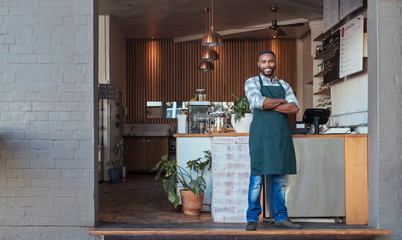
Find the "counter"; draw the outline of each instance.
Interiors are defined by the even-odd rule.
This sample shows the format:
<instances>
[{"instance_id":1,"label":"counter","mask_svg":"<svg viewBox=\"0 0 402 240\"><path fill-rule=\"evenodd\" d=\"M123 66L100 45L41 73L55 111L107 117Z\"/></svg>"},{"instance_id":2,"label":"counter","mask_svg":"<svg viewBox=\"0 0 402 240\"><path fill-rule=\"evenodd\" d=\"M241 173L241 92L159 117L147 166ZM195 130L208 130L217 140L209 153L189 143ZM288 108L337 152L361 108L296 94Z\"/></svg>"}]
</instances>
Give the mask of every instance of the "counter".
<instances>
[{"instance_id":1,"label":"counter","mask_svg":"<svg viewBox=\"0 0 402 240\"><path fill-rule=\"evenodd\" d=\"M328 200L335 206L336 212L333 217L345 217L346 224L367 224L368 220L367 187L367 134L346 134L344 135L293 135L298 162L298 175L290 175L293 180L288 180L287 195L292 193L288 188L292 187L292 182L298 182L302 178L310 175L311 171L305 171L301 162L307 163L311 166L323 167L325 161L332 170L328 173L336 175L339 180L330 180L324 177L319 181L327 181L321 191L336 193L336 198ZM247 199L250 163L248 148L248 134L228 133L221 134L177 134L177 160L179 164L201 156L202 151L210 150L213 156L211 173L207 180L206 204L211 204L211 213L215 222L246 222L245 215L247 207ZM298 193L304 194L315 187L311 183L298 186ZM296 201L295 207L304 208L301 201ZM319 201L314 204L314 209L321 207ZM198 156L189 158L188 153L193 153ZM311 150L311 144L315 145L316 150ZM331 186L334 182L338 183L338 187ZM306 195L317 200L318 196L312 196ZM265 215L269 215L269 211L265 209ZM196 142L203 141L204 146ZM312 217L299 215L296 217ZM314 213L318 218L321 214ZM291 201L286 204L294 205ZM326 148L330 150L318 151ZM289 195L289 202L293 198ZM324 155L328 151L332 153ZM303 210L298 212L303 214ZM339 211L344 214L339 215ZM289 214L292 214L289 208Z\"/></svg>"}]
</instances>

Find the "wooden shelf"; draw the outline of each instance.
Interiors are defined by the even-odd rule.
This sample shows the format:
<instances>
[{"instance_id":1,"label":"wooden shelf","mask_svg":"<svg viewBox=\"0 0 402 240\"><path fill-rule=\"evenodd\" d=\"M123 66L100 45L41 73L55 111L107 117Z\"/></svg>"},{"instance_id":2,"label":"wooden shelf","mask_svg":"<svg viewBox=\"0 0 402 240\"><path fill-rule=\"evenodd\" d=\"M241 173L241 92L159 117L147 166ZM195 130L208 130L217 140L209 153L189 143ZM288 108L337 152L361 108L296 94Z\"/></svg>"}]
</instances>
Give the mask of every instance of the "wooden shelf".
<instances>
[{"instance_id":1,"label":"wooden shelf","mask_svg":"<svg viewBox=\"0 0 402 240\"><path fill-rule=\"evenodd\" d=\"M322 90L321 90L313 94L316 95L330 95L330 87L327 88Z\"/></svg>"},{"instance_id":2,"label":"wooden shelf","mask_svg":"<svg viewBox=\"0 0 402 240\"><path fill-rule=\"evenodd\" d=\"M324 71L322 71L320 72L313 76L316 77L323 77L324 73Z\"/></svg>"},{"instance_id":3,"label":"wooden shelf","mask_svg":"<svg viewBox=\"0 0 402 240\"><path fill-rule=\"evenodd\" d=\"M322 41L329 37L331 32L329 30L328 32L324 34L324 33L319 34L314 40L315 41Z\"/></svg>"},{"instance_id":4,"label":"wooden shelf","mask_svg":"<svg viewBox=\"0 0 402 240\"><path fill-rule=\"evenodd\" d=\"M321 59L325 58L324 57L324 51L322 51L322 52L314 57L314 60Z\"/></svg>"}]
</instances>

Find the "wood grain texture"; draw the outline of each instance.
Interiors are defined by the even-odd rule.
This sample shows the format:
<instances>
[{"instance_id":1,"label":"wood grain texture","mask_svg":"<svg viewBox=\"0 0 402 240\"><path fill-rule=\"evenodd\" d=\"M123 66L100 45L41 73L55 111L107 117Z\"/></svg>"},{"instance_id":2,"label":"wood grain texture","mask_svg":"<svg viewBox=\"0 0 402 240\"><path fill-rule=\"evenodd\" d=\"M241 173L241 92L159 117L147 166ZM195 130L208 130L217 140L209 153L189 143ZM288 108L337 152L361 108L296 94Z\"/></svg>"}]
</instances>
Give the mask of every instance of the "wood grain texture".
<instances>
[{"instance_id":1,"label":"wood grain texture","mask_svg":"<svg viewBox=\"0 0 402 240\"><path fill-rule=\"evenodd\" d=\"M320 134L318 135L292 135L293 138L343 138L347 137L350 138L354 138L367 137L367 134L328 134L326 135Z\"/></svg>"},{"instance_id":2,"label":"wood grain texture","mask_svg":"<svg viewBox=\"0 0 402 240\"><path fill-rule=\"evenodd\" d=\"M225 40L223 46L214 48L221 58L213 63L216 70L207 72L198 71L202 51L207 49L198 42L175 43L169 39L154 40L136 39L126 41L127 58L126 101L128 109L128 116L125 123L146 123L163 124L176 123L176 119L146 119L146 101L188 101L193 97L197 88L205 89L208 101L232 101L236 100L231 96L232 92L238 96L244 95L244 83L250 77L258 75L257 58L260 51L267 49L274 51L277 56L277 68L275 72L278 77L288 82L296 93L296 43L295 39L267 40ZM290 119L296 118L291 114Z\"/></svg>"},{"instance_id":3,"label":"wood grain texture","mask_svg":"<svg viewBox=\"0 0 402 240\"><path fill-rule=\"evenodd\" d=\"M178 235L191 233L194 237L198 235L212 234L225 236L226 235L256 235L254 236L263 235L267 236L284 235L290 235L300 237L304 235L323 235L321 236L330 235L376 235L389 235L390 231L383 230L377 229L311 229L289 230L279 230L271 229L267 230L251 231L245 231L244 229L212 228L198 228L180 229L176 228L172 229L148 229L145 228L141 229L97 229L89 231L89 235L114 235L137 234L145 235L162 234L176 234Z\"/></svg>"},{"instance_id":4,"label":"wood grain texture","mask_svg":"<svg viewBox=\"0 0 402 240\"><path fill-rule=\"evenodd\" d=\"M263 182L263 185L261 190L260 199L260 205L262 209L262 213L259 216L259 221L260 223L264 222L265 205L265 196L264 198L265 190L264 192L265 186L265 182Z\"/></svg>"},{"instance_id":5,"label":"wood grain texture","mask_svg":"<svg viewBox=\"0 0 402 240\"><path fill-rule=\"evenodd\" d=\"M351 225L363 225L368 224L368 195L367 160L367 135L361 135L358 137L345 135L345 190L346 224Z\"/></svg>"}]
</instances>

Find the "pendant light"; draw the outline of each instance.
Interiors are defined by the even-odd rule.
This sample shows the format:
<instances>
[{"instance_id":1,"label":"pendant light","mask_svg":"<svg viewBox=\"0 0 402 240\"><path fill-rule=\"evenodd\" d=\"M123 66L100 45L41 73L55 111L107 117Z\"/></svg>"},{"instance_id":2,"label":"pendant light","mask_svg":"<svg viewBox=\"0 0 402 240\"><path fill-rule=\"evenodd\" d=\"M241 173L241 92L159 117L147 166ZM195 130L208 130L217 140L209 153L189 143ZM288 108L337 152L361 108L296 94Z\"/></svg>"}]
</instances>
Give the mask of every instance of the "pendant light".
<instances>
[{"instance_id":1,"label":"pendant light","mask_svg":"<svg viewBox=\"0 0 402 240\"><path fill-rule=\"evenodd\" d=\"M212 5L211 3L212 8L211 21L210 32L207 33L202 39L202 45L210 47L221 46L223 45L223 41L221 36L216 32L214 31L213 20L213 0L212 1Z\"/></svg>"},{"instance_id":2,"label":"pendant light","mask_svg":"<svg viewBox=\"0 0 402 240\"><path fill-rule=\"evenodd\" d=\"M214 70L214 66L212 62L206 61L202 61L199 67L200 70L207 72L213 70Z\"/></svg>"},{"instance_id":3,"label":"pendant light","mask_svg":"<svg viewBox=\"0 0 402 240\"><path fill-rule=\"evenodd\" d=\"M212 61L219 60L219 56L217 52L214 49L210 48L206 50L202 53L201 59L202 61L206 61L210 62Z\"/></svg>"},{"instance_id":4,"label":"pendant light","mask_svg":"<svg viewBox=\"0 0 402 240\"><path fill-rule=\"evenodd\" d=\"M203 52L201 56L201 60L204 61L212 61L219 60L219 55L214 49L210 48L209 48ZM205 30L208 31L208 16L209 8L205 8L204 10L206 23Z\"/></svg>"}]
</instances>

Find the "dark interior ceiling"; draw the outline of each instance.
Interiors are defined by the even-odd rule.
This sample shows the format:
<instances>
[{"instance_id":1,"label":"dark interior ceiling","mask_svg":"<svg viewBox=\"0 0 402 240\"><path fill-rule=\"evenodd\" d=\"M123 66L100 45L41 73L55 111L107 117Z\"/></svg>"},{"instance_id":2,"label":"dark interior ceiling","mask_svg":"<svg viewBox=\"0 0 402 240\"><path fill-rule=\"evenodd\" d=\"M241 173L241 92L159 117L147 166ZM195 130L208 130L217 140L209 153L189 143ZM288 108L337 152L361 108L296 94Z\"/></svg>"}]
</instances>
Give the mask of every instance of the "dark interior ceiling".
<instances>
[{"instance_id":1,"label":"dark interior ceiling","mask_svg":"<svg viewBox=\"0 0 402 240\"><path fill-rule=\"evenodd\" d=\"M211 0L99 0L99 14L104 15L110 15L125 37L130 39L139 38L172 38L179 42L183 41L200 40L207 30L207 16L202 9L209 8L211 18L212 12ZM280 27L287 35L279 38L299 38L309 31L308 21L322 18L323 6L323 0L279 0L275 1L261 0L214 0L213 5L213 21L216 31L226 38L272 38L274 35L274 31L269 29L275 14L270 10L274 3L278 8L276 16L279 26L287 24L299 23L303 22L305 26L297 27Z\"/></svg>"}]
</instances>

